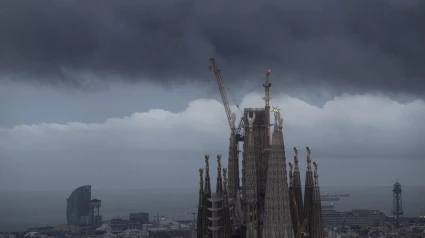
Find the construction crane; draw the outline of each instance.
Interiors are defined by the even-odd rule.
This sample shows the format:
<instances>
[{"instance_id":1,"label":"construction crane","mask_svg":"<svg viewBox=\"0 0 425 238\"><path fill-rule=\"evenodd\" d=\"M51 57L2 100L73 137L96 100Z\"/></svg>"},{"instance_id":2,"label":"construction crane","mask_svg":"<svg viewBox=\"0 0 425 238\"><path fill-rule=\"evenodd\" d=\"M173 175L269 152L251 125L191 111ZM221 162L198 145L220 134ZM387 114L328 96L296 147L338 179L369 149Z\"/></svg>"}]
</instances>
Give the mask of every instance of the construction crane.
<instances>
[{"instance_id":1,"label":"construction crane","mask_svg":"<svg viewBox=\"0 0 425 238\"><path fill-rule=\"evenodd\" d=\"M263 98L265 101L266 124L266 130L264 144L264 150L270 150L270 142L269 144L270 136L270 128L269 130L270 122L270 90L271 84L269 80L269 76L271 72L270 70L267 70L266 74L265 83L263 85L265 89L265 97Z\"/></svg>"},{"instance_id":2,"label":"construction crane","mask_svg":"<svg viewBox=\"0 0 425 238\"><path fill-rule=\"evenodd\" d=\"M227 97L227 95L223 84L222 77L220 73L222 71L218 67L214 57L209 58L211 62L210 69L214 72L222 99L230 128L231 126L231 112ZM236 131L236 143L237 143L244 140L244 134L243 130L244 124L244 119L243 121L244 116L243 113L242 113L242 117ZM238 106L237 106L240 111L242 112Z\"/></svg>"},{"instance_id":3,"label":"construction crane","mask_svg":"<svg viewBox=\"0 0 425 238\"><path fill-rule=\"evenodd\" d=\"M212 57L210 58L211 64L210 69L213 69L221 95L224 107L225 107L226 114L228 119L229 125L231 128L231 112L227 97L225 89L223 85L222 78L220 72L221 71L218 67L217 65L214 57Z\"/></svg>"}]
</instances>

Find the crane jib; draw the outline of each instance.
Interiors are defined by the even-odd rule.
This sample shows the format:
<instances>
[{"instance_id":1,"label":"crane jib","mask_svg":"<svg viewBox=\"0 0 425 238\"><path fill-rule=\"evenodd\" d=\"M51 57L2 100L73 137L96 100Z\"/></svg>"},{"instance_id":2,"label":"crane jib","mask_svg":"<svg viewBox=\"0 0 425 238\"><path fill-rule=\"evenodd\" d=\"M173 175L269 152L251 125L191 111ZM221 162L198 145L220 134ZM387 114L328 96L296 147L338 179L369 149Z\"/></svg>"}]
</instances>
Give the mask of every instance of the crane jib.
<instances>
[{"instance_id":1,"label":"crane jib","mask_svg":"<svg viewBox=\"0 0 425 238\"><path fill-rule=\"evenodd\" d=\"M211 64L211 66L214 70L214 74L215 74L217 82L222 99L225 110L230 128L231 126L231 113L230 108L225 90L220 73L221 70L218 67L215 61L214 57L210 58L212 66Z\"/></svg>"}]
</instances>

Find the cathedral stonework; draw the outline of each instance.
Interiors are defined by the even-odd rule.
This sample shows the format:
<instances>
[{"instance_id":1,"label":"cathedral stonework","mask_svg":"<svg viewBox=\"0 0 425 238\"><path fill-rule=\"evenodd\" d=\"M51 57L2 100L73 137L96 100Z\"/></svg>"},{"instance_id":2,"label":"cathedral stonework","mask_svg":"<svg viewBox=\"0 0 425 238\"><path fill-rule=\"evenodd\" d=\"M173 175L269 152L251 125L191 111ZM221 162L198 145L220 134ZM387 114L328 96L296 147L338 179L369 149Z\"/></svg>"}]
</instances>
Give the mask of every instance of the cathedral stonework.
<instances>
[{"instance_id":1,"label":"cathedral stonework","mask_svg":"<svg viewBox=\"0 0 425 238\"><path fill-rule=\"evenodd\" d=\"M235 121L236 117L234 113L229 116L230 130L228 165L227 169L221 169L221 156L217 155L217 181L215 194L211 192L209 168L209 156L205 155L205 169L199 169L200 182L198 207L197 238L228 238L232 237L255 238L294 238L309 237L320 238L324 237L324 231L321 207L317 168L317 163L313 163L315 169L313 175L310 147L306 147L307 157L307 164L306 177L303 196L298 157L298 149L294 147L294 164L288 163L290 171L288 175L283 132L283 121L280 111L277 107L273 107L275 119L273 134L270 137L270 109L267 99L265 108L246 108L239 128L235 129ZM241 129L245 132L243 136L242 177L239 176L239 158L238 143ZM266 80L266 98L268 98L268 90L271 85L268 81L269 70Z\"/></svg>"}]
</instances>

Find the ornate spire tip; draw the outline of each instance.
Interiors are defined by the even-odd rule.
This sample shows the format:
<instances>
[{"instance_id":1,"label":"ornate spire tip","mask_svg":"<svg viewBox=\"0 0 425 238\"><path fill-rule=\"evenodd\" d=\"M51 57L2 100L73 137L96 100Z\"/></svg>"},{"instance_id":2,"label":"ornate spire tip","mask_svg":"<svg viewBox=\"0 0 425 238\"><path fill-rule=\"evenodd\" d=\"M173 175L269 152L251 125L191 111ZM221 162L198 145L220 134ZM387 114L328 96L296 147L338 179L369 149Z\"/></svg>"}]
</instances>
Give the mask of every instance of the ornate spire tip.
<instances>
[{"instance_id":1,"label":"ornate spire tip","mask_svg":"<svg viewBox=\"0 0 425 238\"><path fill-rule=\"evenodd\" d=\"M217 170L220 171L221 171L221 155L217 155Z\"/></svg>"}]
</instances>

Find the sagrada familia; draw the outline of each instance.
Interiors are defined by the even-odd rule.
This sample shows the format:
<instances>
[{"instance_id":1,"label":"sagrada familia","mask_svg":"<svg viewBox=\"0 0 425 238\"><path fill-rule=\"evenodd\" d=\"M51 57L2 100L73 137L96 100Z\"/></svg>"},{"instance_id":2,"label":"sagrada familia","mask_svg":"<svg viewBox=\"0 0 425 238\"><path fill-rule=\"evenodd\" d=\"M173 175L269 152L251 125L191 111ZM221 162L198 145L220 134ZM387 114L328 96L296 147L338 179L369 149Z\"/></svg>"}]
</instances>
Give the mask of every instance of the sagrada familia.
<instances>
[{"instance_id":1,"label":"sagrada familia","mask_svg":"<svg viewBox=\"0 0 425 238\"><path fill-rule=\"evenodd\" d=\"M298 157L298 149L294 148L294 163L288 163L290 169L288 173L283 133L283 120L277 107L273 109L275 120L273 131L270 137L270 123L269 114L270 110L267 104L265 108L250 108L244 109L243 125L245 132L244 139L242 165L242 183L240 183L237 138L235 123L236 116L232 112L230 121L231 127L228 163L228 168L221 168L221 155L217 155L217 178L215 194L211 189L209 155L205 155L205 169L199 169L200 178L199 197L197 219L197 238L226 238L235 237L258 238L292 238L297 237L324 238L324 230L317 169L317 163L313 162L314 172L312 170L311 149L307 146L307 166L303 198Z\"/></svg>"}]
</instances>

